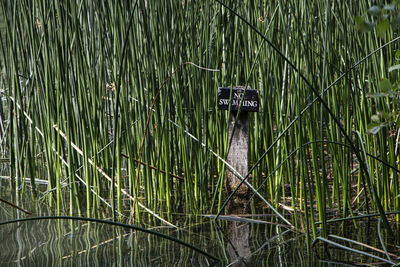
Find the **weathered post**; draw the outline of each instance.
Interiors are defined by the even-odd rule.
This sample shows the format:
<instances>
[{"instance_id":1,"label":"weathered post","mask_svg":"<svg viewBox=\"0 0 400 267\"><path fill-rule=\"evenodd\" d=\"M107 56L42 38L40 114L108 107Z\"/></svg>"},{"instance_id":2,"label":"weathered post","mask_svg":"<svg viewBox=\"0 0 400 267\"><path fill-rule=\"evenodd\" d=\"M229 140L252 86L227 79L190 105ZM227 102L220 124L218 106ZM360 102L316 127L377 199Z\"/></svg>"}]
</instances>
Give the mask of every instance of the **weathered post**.
<instances>
[{"instance_id":1,"label":"weathered post","mask_svg":"<svg viewBox=\"0 0 400 267\"><path fill-rule=\"evenodd\" d=\"M230 148L228 153L227 162L243 176L247 174L249 167L249 116L248 112L257 112L259 107L258 95L258 91L254 89L241 87L226 88L218 88L218 93L217 102L218 110L230 110L229 120L228 135L229 137L233 134ZM229 205L228 209L231 211L245 211L248 203L249 192L249 188L246 184L242 184L240 188L235 194ZM226 175L226 190L228 194L232 193L241 181L229 168L227 168ZM240 112L239 116L237 120L235 130L234 128L235 120L238 112Z\"/></svg>"}]
</instances>

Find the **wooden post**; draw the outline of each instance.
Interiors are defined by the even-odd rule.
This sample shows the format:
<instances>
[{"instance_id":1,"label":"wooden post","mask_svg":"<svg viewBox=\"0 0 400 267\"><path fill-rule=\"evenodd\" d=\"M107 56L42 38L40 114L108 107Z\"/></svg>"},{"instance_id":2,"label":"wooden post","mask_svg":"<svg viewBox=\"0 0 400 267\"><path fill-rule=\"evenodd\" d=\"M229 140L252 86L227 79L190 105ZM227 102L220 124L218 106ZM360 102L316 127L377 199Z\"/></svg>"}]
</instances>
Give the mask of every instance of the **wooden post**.
<instances>
[{"instance_id":1,"label":"wooden post","mask_svg":"<svg viewBox=\"0 0 400 267\"><path fill-rule=\"evenodd\" d=\"M218 110L229 110L230 105L230 109L228 133L229 138L233 133L231 145L228 153L227 162L244 177L247 173L249 168L249 116L248 112L257 112L259 104L258 101L258 93L255 89L240 87L234 87L232 88L218 88ZM250 189L246 184L242 184L238 191L235 194L229 205L228 209L231 211L237 211L242 210L244 212L247 207ZM228 168L226 172L226 190L228 195L232 193L242 180L238 177ZM234 130L235 121L238 112L240 112L239 116L236 122L236 126ZM239 111L239 108L242 101L242 105Z\"/></svg>"}]
</instances>

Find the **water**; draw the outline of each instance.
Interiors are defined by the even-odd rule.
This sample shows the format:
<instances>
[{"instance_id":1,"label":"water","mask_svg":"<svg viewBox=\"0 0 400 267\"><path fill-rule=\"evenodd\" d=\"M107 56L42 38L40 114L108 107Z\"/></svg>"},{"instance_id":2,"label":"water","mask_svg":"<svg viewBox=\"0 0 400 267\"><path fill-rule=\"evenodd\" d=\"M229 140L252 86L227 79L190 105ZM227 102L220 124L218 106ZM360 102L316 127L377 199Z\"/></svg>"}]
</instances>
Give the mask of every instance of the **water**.
<instances>
[{"instance_id":1,"label":"water","mask_svg":"<svg viewBox=\"0 0 400 267\"><path fill-rule=\"evenodd\" d=\"M181 244L147 233L101 223L67 220L41 220L10 224L0 226L0 266L177 266L255 266L337 266L366 265L380 262L375 259L329 246L326 249L321 241L312 249L307 244L306 235L275 224L276 219L265 210L263 215L241 218L224 217L216 221L210 216L197 216L182 214L172 214L173 222L181 228L177 229L163 226L144 215L140 226L162 233L193 245L221 260L219 263ZM377 224L375 220L360 222L357 228L351 222L332 224L329 233L349 238L381 249L377 234ZM36 201L41 197L29 197L18 204L35 213L31 216L42 216L54 214L54 208L48 206L46 200ZM0 203L0 222L27 217L25 213L17 210L4 203ZM1 189L1 197L14 201L7 186L3 181ZM399 247L387 246L390 252L399 254ZM365 249L362 250L384 258L384 254ZM384 235L385 242L393 245L395 241ZM359 245L352 245L351 248L360 249ZM349 247L349 242L338 242Z\"/></svg>"},{"instance_id":2,"label":"water","mask_svg":"<svg viewBox=\"0 0 400 267\"><path fill-rule=\"evenodd\" d=\"M67 265L80 266L85 265L116 266L210 266L214 261L184 246L162 238L137 231L131 231L103 224L66 221L43 220L35 222L29 222L4 226L0 230L2 237L0 257L2 265L51 266L58 265ZM280 263L290 267L294 262L309 261L297 247L290 242L296 243L297 237L293 241L281 242L292 235L288 232L283 231L279 234L281 238L269 238L265 226L236 223L226 223L220 229L209 220L201 220L195 223L196 217L188 222L189 226L181 230L165 229L157 229L161 232L192 244L223 260L222 266L234 262L240 263L232 266L252 266L256 263L267 266L272 263ZM238 256L248 256L242 261L237 261Z\"/></svg>"}]
</instances>

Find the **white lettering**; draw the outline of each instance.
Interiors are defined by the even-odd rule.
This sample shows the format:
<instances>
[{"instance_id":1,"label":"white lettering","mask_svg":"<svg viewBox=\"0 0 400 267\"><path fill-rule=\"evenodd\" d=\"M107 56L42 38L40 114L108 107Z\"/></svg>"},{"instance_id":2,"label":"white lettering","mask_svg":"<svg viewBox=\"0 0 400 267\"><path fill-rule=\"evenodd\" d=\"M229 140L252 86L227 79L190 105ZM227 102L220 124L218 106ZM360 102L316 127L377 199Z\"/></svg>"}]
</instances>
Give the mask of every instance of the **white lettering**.
<instances>
[{"instance_id":1,"label":"white lettering","mask_svg":"<svg viewBox=\"0 0 400 267\"><path fill-rule=\"evenodd\" d=\"M243 93L234 92L234 97L232 98L237 99L241 99L243 95Z\"/></svg>"},{"instance_id":2,"label":"white lettering","mask_svg":"<svg viewBox=\"0 0 400 267\"><path fill-rule=\"evenodd\" d=\"M258 102L254 100L243 100L243 107L249 107L256 108L258 106ZM229 99L219 99L219 105L226 106L230 105L229 104ZM231 105L236 107L240 105L241 99L232 99Z\"/></svg>"},{"instance_id":3,"label":"white lettering","mask_svg":"<svg viewBox=\"0 0 400 267\"><path fill-rule=\"evenodd\" d=\"M229 105L229 99L219 99L219 105Z\"/></svg>"},{"instance_id":4,"label":"white lettering","mask_svg":"<svg viewBox=\"0 0 400 267\"><path fill-rule=\"evenodd\" d=\"M252 101L246 100L245 102L244 100L243 106L250 107L257 107L257 101Z\"/></svg>"}]
</instances>

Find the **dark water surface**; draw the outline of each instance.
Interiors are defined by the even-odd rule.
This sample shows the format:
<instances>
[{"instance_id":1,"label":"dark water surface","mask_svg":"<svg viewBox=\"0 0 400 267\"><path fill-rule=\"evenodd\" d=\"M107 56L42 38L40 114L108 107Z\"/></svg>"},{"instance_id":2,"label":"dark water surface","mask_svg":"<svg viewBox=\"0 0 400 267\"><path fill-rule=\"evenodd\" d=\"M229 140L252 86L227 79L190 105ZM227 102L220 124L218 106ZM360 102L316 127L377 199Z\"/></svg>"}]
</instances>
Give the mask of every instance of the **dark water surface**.
<instances>
[{"instance_id":1,"label":"dark water surface","mask_svg":"<svg viewBox=\"0 0 400 267\"><path fill-rule=\"evenodd\" d=\"M207 266L215 264L213 260L178 243L150 234L100 223L66 220L41 220L10 224L0 226L0 266ZM265 210L263 215L243 218L233 218L227 215L216 222L211 216L172 214L173 221L180 229L162 226L144 214L140 225L189 243L222 260L214 266L344 266L373 265L381 261L330 246L326 247L320 241L312 250L307 246L306 235L275 224L274 216L268 215ZM377 234L377 223L373 220L361 222L357 228L350 222L332 225L328 233L359 241L381 249ZM34 212L33 216L54 215L54 207L49 207L47 200L36 196L34 201L26 199L20 205ZM0 203L0 222L29 216L17 210L4 203ZM385 258L384 254L344 242L339 243L366 251ZM1 198L13 199L3 184L1 188ZM390 252L400 254L397 246L387 246ZM389 237L384 236L385 241L390 244L394 242Z\"/></svg>"}]
</instances>

